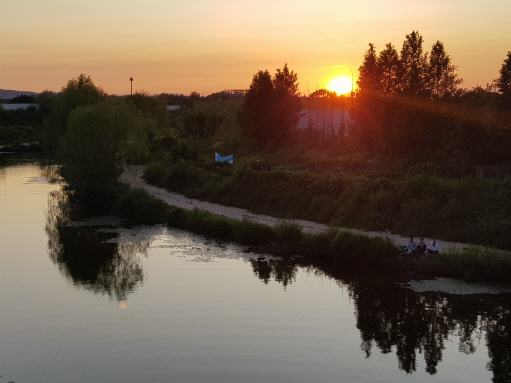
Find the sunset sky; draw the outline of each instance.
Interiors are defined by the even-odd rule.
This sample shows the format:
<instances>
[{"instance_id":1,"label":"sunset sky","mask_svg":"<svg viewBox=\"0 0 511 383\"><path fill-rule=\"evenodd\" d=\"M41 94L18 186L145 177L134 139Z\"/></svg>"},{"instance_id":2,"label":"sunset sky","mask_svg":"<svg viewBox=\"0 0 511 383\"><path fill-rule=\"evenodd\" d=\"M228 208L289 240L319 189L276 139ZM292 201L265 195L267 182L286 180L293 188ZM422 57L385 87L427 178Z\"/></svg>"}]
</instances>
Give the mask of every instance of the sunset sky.
<instances>
[{"instance_id":1,"label":"sunset sky","mask_svg":"<svg viewBox=\"0 0 511 383\"><path fill-rule=\"evenodd\" d=\"M442 41L464 81L461 87L470 88L478 84L483 85L498 77L498 72L511 46L511 0L362 0L356 1L322 0L305 1L295 0L90 0L26 0L18 1L0 0L0 89L8 89L40 92L46 89L58 92L68 80L83 73L89 76L109 94L125 94L130 92L130 76L134 77L133 90L154 94L163 92L188 94L192 91L208 94L226 89L248 88L253 75L260 69L267 69L272 73L286 63L298 74L301 92L313 91L327 83L334 76L343 74L356 77L369 41L374 43L378 53L391 41L399 52L406 35L417 29L423 37L426 52L438 40Z\"/></svg>"}]
</instances>

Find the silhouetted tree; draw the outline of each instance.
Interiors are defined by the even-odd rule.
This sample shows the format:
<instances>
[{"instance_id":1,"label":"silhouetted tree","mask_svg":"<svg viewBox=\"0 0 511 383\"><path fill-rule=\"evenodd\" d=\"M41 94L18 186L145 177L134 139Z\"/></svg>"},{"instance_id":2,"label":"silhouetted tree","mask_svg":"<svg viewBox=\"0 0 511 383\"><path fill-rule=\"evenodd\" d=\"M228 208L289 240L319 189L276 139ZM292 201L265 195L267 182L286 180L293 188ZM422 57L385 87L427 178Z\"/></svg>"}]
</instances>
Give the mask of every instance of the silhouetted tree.
<instances>
[{"instance_id":1,"label":"silhouetted tree","mask_svg":"<svg viewBox=\"0 0 511 383\"><path fill-rule=\"evenodd\" d=\"M77 78L71 79L62 89L55 101L54 106L45 122L43 134L43 147L48 155L59 155L60 142L67 130L67 123L69 114L78 106L92 105L97 103L104 99L106 95L103 90L95 85L90 77L82 74Z\"/></svg>"},{"instance_id":2,"label":"silhouetted tree","mask_svg":"<svg viewBox=\"0 0 511 383\"><path fill-rule=\"evenodd\" d=\"M399 79L400 63L398 53L397 51L391 43L388 43L385 50L381 51L377 62L381 76L380 81L380 90L382 94L387 95L391 95L396 93L399 89Z\"/></svg>"},{"instance_id":3,"label":"silhouetted tree","mask_svg":"<svg viewBox=\"0 0 511 383\"><path fill-rule=\"evenodd\" d=\"M458 86L464 81L458 77L455 66L451 64L451 59L445 50L442 42L438 41L433 46L429 57L428 68L428 84L431 94L435 99L446 98L455 96L458 91Z\"/></svg>"},{"instance_id":4,"label":"silhouetted tree","mask_svg":"<svg viewBox=\"0 0 511 383\"><path fill-rule=\"evenodd\" d=\"M374 150L378 139L380 128L379 120L380 118L380 104L379 95L381 80L381 73L376 54L375 48L373 44L369 42L369 49L365 52L363 62L359 69L359 78L357 82L359 93L357 99L357 105L353 111L353 116L357 123L357 133L360 143L367 151L369 156L373 157Z\"/></svg>"},{"instance_id":5,"label":"silhouetted tree","mask_svg":"<svg viewBox=\"0 0 511 383\"><path fill-rule=\"evenodd\" d=\"M242 112L242 125L243 129L248 136L253 137L262 142L267 142L272 141L277 143L281 143L286 140L289 132L298 123L301 107L298 93L297 74L289 70L286 64L282 69L278 69L273 78L267 70L258 72L254 75L250 88L245 97Z\"/></svg>"},{"instance_id":6,"label":"silhouetted tree","mask_svg":"<svg viewBox=\"0 0 511 383\"><path fill-rule=\"evenodd\" d=\"M132 105L133 105L146 116L151 118L157 122L159 128L166 128L168 124L168 118L166 106L166 103L163 99L156 96L152 96L143 91L141 92L136 92L135 94L126 96L126 100Z\"/></svg>"},{"instance_id":7,"label":"silhouetted tree","mask_svg":"<svg viewBox=\"0 0 511 383\"><path fill-rule=\"evenodd\" d=\"M427 54L425 55L422 48L423 40L422 36L419 35L418 31L413 31L412 33L407 35L402 47L400 57L401 66L400 70L401 91L405 94L413 97L426 94L427 92Z\"/></svg>"},{"instance_id":8,"label":"silhouetted tree","mask_svg":"<svg viewBox=\"0 0 511 383\"><path fill-rule=\"evenodd\" d=\"M381 72L377 62L377 58L375 48L373 43L369 43L369 47L364 55L364 59L362 64L359 68L359 78L357 81L358 88L361 95L368 94L375 94L379 92L381 79Z\"/></svg>"},{"instance_id":9,"label":"silhouetted tree","mask_svg":"<svg viewBox=\"0 0 511 383\"><path fill-rule=\"evenodd\" d=\"M14 97L8 101L9 104L26 103L35 103L36 98L35 96L22 94L23 95L21 95Z\"/></svg>"},{"instance_id":10,"label":"silhouetted tree","mask_svg":"<svg viewBox=\"0 0 511 383\"><path fill-rule=\"evenodd\" d=\"M500 75L496 82L497 87L499 91L502 95L502 105L504 109L511 110L511 52L508 52L507 58L504 61L500 70Z\"/></svg>"}]
</instances>

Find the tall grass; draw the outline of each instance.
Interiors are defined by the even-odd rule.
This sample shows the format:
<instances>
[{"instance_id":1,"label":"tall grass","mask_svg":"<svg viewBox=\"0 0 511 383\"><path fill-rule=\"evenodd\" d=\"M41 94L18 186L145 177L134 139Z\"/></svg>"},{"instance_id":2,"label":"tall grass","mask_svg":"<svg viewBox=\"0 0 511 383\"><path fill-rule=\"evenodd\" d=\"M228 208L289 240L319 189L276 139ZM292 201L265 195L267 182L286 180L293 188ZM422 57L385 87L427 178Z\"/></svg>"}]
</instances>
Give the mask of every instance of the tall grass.
<instances>
[{"instance_id":1,"label":"tall grass","mask_svg":"<svg viewBox=\"0 0 511 383\"><path fill-rule=\"evenodd\" d=\"M471 246L462 249L456 248L451 248L447 249L437 256L435 260L436 264L435 268L439 271L455 277L462 278L468 281L489 281L510 283L511 279L511 252L476 246Z\"/></svg>"}]
</instances>

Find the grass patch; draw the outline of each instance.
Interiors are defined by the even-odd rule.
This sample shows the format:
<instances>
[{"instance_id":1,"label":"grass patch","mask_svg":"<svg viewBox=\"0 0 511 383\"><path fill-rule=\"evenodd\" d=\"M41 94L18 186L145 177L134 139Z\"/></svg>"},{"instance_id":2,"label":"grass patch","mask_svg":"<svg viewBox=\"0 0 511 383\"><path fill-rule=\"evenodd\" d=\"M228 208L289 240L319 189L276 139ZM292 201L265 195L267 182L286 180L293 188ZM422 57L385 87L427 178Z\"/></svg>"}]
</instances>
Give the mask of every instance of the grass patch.
<instances>
[{"instance_id":1,"label":"grass patch","mask_svg":"<svg viewBox=\"0 0 511 383\"><path fill-rule=\"evenodd\" d=\"M477 281L502 282L508 283L511 279L511 252L476 246L471 246L462 249L456 248L449 248L438 255L434 261L438 269L453 277L462 278L468 282Z\"/></svg>"}]
</instances>

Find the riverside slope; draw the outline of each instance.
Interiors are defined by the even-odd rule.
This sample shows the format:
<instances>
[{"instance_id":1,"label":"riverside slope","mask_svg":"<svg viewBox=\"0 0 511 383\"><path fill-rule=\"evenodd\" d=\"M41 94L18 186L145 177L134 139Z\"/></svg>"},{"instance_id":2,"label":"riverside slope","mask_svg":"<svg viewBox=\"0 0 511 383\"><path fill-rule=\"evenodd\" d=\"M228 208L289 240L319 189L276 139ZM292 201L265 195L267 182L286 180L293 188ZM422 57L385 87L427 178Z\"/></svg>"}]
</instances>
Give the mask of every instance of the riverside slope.
<instances>
[{"instance_id":1,"label":"riverside slope","mask_svg":"<svg viewBox=\"0 0 511 383\"><path fill-rule=\"evenodd\" d=\"M144 166L136 165L127 165L121 177L121 181L135 188L143 189L153 196L160 199L170 205L189 210L196 208L208 211L215 214L225 216L233 219L240 220L247 218L254 222L270 226L275 226L282 222L282 220L270 216L251 213L245 209L222 205L196 199L191 199L179 194L148 184L141 178L143 174ZM365 235L372 237L387 237L394 241L397 245L407 245L409 238L396 234L374 231L368 231L345 228L339 228L343 230ZM315 234L327 231L329 227L326 225L304 220L289 220L299 225L305 233ZM471 244L446 241L434 238L441 250L450 247L461 248L469 246ZM424 237L425 243L427 244L433 239Z\"/></svg>"}]
</instances>

